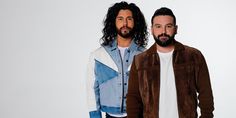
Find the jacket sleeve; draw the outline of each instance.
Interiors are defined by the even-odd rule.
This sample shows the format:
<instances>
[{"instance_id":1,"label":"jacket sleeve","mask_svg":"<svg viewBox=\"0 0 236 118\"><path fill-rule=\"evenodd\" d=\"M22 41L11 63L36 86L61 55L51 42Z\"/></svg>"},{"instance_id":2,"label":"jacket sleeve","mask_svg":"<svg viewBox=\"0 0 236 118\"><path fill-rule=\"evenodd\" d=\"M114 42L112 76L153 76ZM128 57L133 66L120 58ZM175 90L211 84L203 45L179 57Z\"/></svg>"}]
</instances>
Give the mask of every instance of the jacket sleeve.
<instances>
[{"instance_id":1,"label":"jacket sleeve","mask_svg":"<svg viewBox=\"0 0 236 118\"><path fill-rule=\"evenodd\" d=\"M95 62L94 58L93 53L91 53L89 59L89 61L87 67L86 85L87 91L87 100L89 115L90 118L102 118L101 112L100 110L99 93L99 86L95 79L95 72L94 70L95 66Z\"/></svg>"},{"instance_id":2,"label":"jacket sleeve","mask_svg":"<svg viewBox=\"0 0 236 118\"><path fill-rule=\"evenodd\" d=\"M135 60L136 62L135 57L134 58L131 68L130 72L128 89L127 98L127 117L130 118L142 118L142 114L143 110L141 109L143 109L142 102L139 90L139 83L137 71L135 62Z\"/></svg>"},{"instance_id":3,"label":"jacket sleeve","mask_svg":"<svg viewBox=\"0 0 236 118\"><path fill-rule=\"evenodd\" d=\"M214 106L212 90L211 85L210 78L207 65L203 55L200 52L200 59L199 57L200 63L199 61L199 66L197 66L196 78L197 90L199 94L198 93L199 105L201 114L200 118L213 118L213 114Z\"/></svg>"}]
</instances>

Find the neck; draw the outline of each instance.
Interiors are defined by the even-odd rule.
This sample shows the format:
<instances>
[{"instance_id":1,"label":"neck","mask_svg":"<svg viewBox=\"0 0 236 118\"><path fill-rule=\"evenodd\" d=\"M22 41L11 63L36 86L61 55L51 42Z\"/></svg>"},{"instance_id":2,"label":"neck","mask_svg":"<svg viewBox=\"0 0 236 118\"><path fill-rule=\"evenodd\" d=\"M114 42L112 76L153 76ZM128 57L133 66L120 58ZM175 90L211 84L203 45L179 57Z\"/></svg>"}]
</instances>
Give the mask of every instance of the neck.
<instances>
[{"instance_id":1,"label":"neck","mask_svg":"<svg viewBox=\"0 0 236 118\"><path fill-rule=\"evenodd\" d=\"M118 46L123 47L129 47L130 43L131 45L132 38L131 37L129 38L124 38L118 35L117 38L117 40Z\"/></svg>"},{"instance_id":2,"label":"neck","mask_svg":"<svg viewBox=\"0 0 236 118\"><path fill-rule=\"evenodd\" d=\"M172 44L166 47L162 47L157 44L156 43L156 47L159 52L166 53L170 52L174 49L174 45Z\"/></svg>"}]
</instances>

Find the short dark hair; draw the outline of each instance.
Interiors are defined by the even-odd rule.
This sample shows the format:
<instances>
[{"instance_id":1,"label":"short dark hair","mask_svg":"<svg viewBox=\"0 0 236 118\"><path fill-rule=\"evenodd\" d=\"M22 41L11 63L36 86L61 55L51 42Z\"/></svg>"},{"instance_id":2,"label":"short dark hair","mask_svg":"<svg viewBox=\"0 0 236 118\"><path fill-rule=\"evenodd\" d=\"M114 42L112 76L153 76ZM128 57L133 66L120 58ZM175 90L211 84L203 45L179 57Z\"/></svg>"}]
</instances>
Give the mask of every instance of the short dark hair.
<instances>
[{"instance_id":1,"label":"short dark hair","mask_svg":"<svg viewBox=\"0 0 236 118\"><path fill-rule=\"evenodd\" d=\"M117 33L115 21L118 14L120 10L125 10L127 9L131 11L133 16L134 22L134 29L133 27L134 34L132 37L137 45L144 47L147 45L148 37L147 25L143 14L139 8L138 6L137 6L133 3L128 4L127 2L123 1L120 2L115 4L109 8L107 13L106 18L103 23L104 25L104 27L102 31L103 33L103 35L101 39L104 42L101 44L105 45L109 45L114 41L116 36L117 36Z\"/></svg>"},{"instance_id":2,"label":"short dark hair","mask_svg":"<svg viewBox=\"0 0 236 118\"><path fill-rule=\"evenodd\" d=\"M159 9L157 9L151 19L151 22L153 26L153 21L154 17L162 15L168 15L172 17L173 17L175 26L176 24L176 18L171 9L170 9L166 7L162 7Z\"/></svg>"}]
</instances>

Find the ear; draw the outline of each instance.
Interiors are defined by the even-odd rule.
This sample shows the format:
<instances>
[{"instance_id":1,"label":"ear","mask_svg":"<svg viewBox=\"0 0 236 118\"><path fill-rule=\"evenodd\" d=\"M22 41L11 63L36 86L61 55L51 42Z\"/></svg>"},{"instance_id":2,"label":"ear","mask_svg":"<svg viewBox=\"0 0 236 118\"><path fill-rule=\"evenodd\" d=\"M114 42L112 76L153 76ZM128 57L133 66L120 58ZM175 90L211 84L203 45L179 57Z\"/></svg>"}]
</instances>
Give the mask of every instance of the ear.
<instances>
[{"instance_id":1,"label":"ear","mask_svg":"<svg viewBox=\"0 0 236 118\"><path fill-rule=\"evenodd\" d=\"M153 26L151 26L151 33L153 36L154 32L153 34L154 30L153 32Z\"/></svg>"},{"instance_id":2,"label":"ear","mask_svg":"<svg viewBox=\"0 0 236 118\"><path fill-rule=\"evenodd\" d=\"M175 27L175 34L177 34L178 26L177 24Z\"/></svg>"}]
</instances>

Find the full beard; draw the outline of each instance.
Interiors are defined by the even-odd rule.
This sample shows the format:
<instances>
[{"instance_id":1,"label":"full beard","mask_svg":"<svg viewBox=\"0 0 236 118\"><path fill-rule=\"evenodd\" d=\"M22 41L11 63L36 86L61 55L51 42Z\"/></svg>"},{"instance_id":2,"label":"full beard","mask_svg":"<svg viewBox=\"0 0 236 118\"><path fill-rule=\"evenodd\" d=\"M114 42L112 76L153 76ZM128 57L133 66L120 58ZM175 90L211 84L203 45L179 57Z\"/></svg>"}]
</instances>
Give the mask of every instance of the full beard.
<instances>
[{"instance_id":1,"label":"full beard","mask_svg":"<svg viewBox=\"0 0 236 118\"><path fill-rule=\"evenodd\" d=\"M172 44L174 40L175 34L171 36L167 34L163 33L164 34L161 34L157 36L152 35L154 36L152 37L156 40L155 41L158 45L162 47L166 47Z\"/></svg>"},{"instance_id":2,"label":"full beard","mask_svg":"<svg viewBox=\"0 0 236 118\"><path fill-rule=\"evenodd\" d=\"M117 31L118 35L119 35L124 38L129 38L133 36L134 32L132 28L124 26L124 27L119 28L121 29L117 29Z\"/></svg>"}]
</instances>

